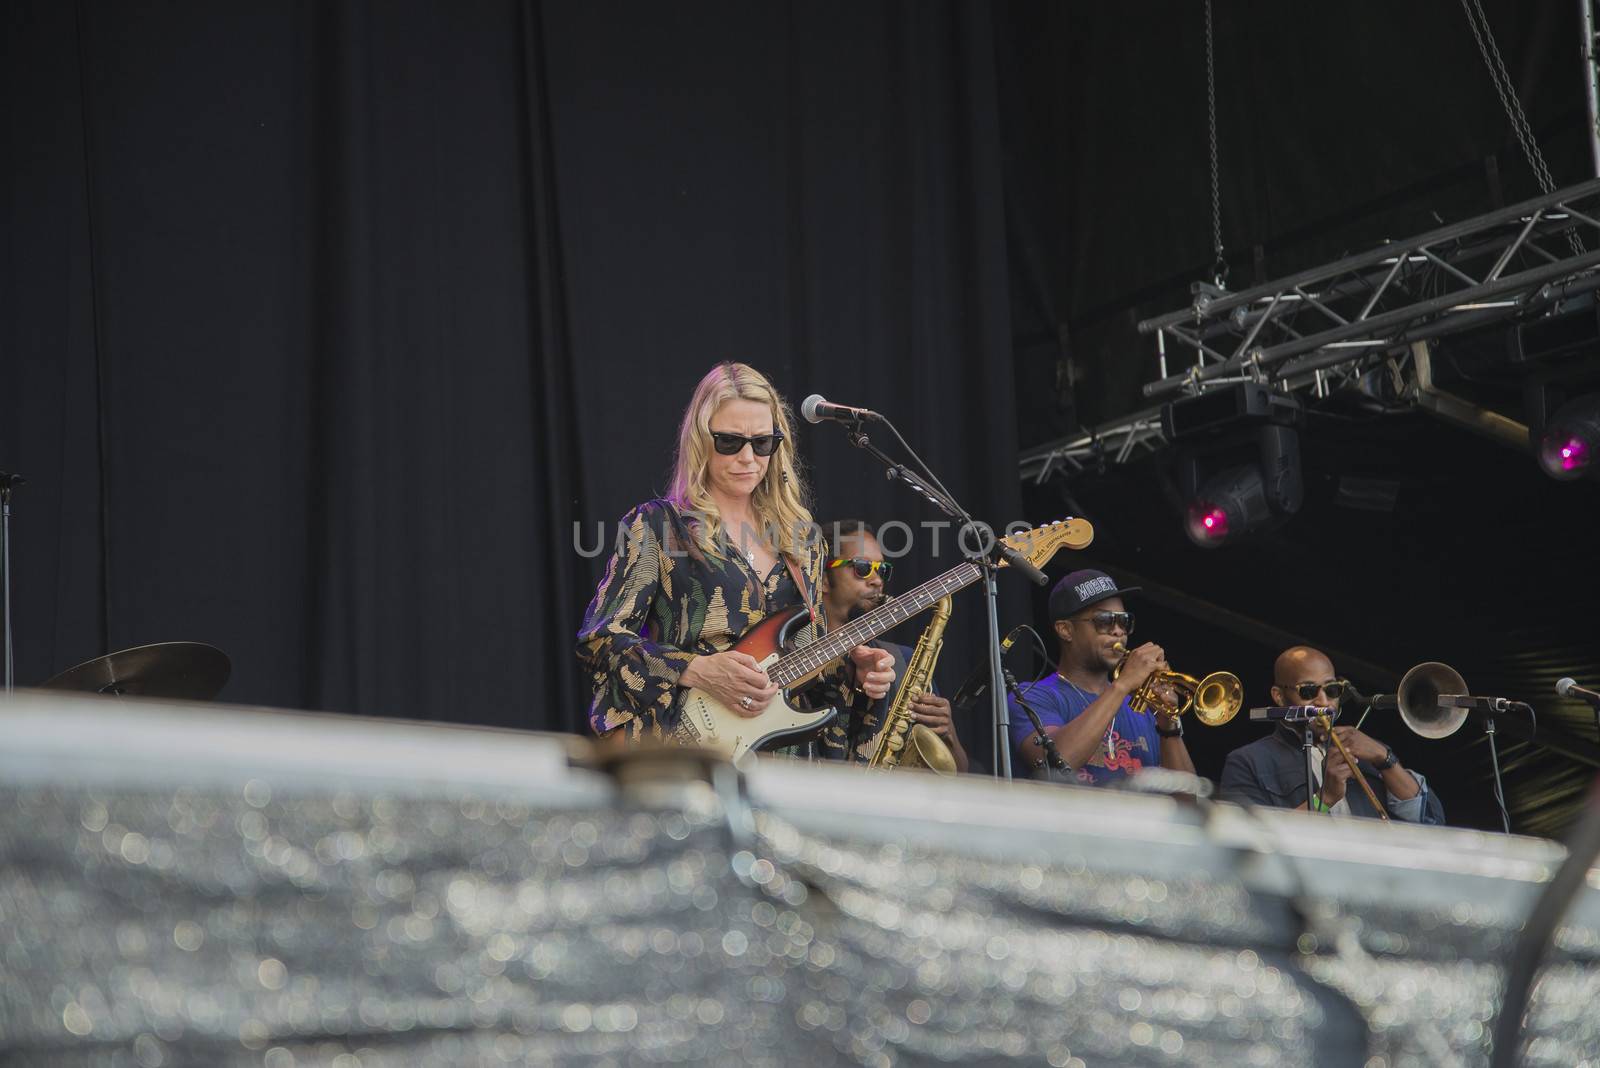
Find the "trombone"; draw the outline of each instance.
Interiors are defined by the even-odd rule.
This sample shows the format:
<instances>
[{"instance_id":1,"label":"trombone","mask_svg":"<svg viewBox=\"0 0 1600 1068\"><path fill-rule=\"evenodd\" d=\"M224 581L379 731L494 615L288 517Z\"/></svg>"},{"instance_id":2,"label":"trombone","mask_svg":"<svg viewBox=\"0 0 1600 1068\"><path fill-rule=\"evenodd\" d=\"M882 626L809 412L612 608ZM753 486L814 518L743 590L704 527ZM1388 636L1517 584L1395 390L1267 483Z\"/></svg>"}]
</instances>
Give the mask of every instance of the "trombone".
<instances>
[{"instance_id":1,"label":"trombone","mask_svg":"<svg viewBox=\"0 0 1600 1068\"><path fill-rule=\"evenodd\" d=\"M1468 710L1441 705L1438 700L1442 694L1467 695L1469 691L1464 678L1452 668L1440 662L1424 662L1408 670L1402 678L1395 694L1364 698L1345 682L1347 689L1356 700L1367 700L1370 708L1395 709L1407 727L1420 736L1433 739L1445 738L1459 730L1468 716ZM1318 717L1328 737L1338 749L1352 770L1352 775L1382 819L1387 822L1390 817L1336 733L1328 716L1324 714ZM1358 731L1365 718L1365 713L1355 726ZM1498 779L1498 760L1495 754L1495 771ZM1491 721L1491 750L1493 745Z\"/></svg>"},{"instance_id":2,"label":"trombone","mask_svg":"<svg viewBox=\"0 0 1600 1068\"><path fill-rule=\"evenodd\" d=\"M1155 672L1128 697L1129 706L1134 712L1143 713L1153 710L1162 714L1177 716L1192 709L1196 719L1206 726L1219 726L1228 722L1236 716L1243 704L1243 690L1241 682L1234 674L1224 671L1214 672L1200 679L1181 672L1168 670ZM1114 647L1123 656L1112 673L1113 681L1119 677L1128 659L1129 650L1119 641ZM1173 697L1167 697L1167 691L1172 691Z\"/></svg>"},{"instance_id":3,"label":"trombone","mask_svg":"<svg viewBox=\"0 0 1600 1068\"><path fill-rule=\"evenodd\" d=\"M1333 724L1328 714L1324 711L1316 717L1323 729L1327 738L1331 741L1340 753L1351 770L1351 776L1357 782L1369 802L1384 822L1391 821L1385 805L1380 802L1371 786L1367 781L1357 762L1349 752L1334 730Z\"/></svg>"},{"instance_id":4,"label":"trombone","mask_svg":"<svg viewBox=\"0 0 1600 1068\"><path fill-rule=\"evenodd\" d=\"M1446 707L1439 704L1440 695L1468 695L1470 691L1463 677L1453 668L1440 662L1431 661L1417 664L1405 673L1393 695L1375 695L1369 699L1358 693L1346 681L1346 686L1355 700L1366 703L1372 708L1397 710L1404 724L1415 733L1425 738L1440 739L1454 734L1468 719L1468 710L1464 708Z\"/></svg>"}]
</instances>

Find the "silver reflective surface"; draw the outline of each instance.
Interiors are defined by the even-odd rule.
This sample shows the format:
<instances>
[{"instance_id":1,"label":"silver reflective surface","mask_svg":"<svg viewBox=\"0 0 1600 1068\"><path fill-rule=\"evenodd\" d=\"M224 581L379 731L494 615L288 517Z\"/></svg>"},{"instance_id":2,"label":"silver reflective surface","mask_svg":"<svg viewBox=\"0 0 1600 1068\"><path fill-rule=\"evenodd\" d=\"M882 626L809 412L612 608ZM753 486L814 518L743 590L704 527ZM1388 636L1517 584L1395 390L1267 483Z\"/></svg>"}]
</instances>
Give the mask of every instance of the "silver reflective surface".
<instances>
[{"instance_id":1,"label":"silver reflective surface","mask_svg":"<svg viewBox=\"0 0 1600 1068\"><path fill-rule=\"evenodd\" d=\"M792 768L761 769L751 778L752 813L730 791L695 782L617 794L600 777L539 758L534 741L488 732L473 740L396 728L393 758L348 760L349 776L307 772L320 727L303 723L278 756L228 741L226 729L188 723L190 746L210 735L213 758L193 786L162 786L131 748L119 765L76 723L91 770L75 777L59 746L48 776L28 762L29 736L12 719L0 734L0 1028L0 1060L23 1065L219 1065L698 1064L1485 1065L1504 959L1516 934L1514 901L1546 877L1552 851L1542 844L1487 839L1479 856L1454 856L1469 837L1416 833L1389 838L1390 854L1342 828L1245 819L1226 806L1198 814L1155 799L856 777ZM1598 1049L1596 927L1574 921L1536 991L1526 1052L1532 1065L1580 1065ZM1239 845L1253 828L1275 843L1272 856ZM1352 870L1369 890L1355 905L1343 900ZM515 784L519 754L539 781ZM495 773L473 781L479 756Z\"/></svg>"}]
</instances>

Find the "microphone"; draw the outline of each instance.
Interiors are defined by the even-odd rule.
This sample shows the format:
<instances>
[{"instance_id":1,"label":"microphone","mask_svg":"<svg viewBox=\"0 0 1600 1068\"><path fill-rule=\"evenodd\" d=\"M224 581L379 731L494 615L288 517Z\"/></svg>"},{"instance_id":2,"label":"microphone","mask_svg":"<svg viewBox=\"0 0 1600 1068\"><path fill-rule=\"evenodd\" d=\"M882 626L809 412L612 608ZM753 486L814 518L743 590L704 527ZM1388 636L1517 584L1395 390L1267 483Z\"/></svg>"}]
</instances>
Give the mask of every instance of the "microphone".
<instances>
[{"instance_id":1,"label":"microphone","mask_svg":"<svg viewBox=\"0 0 1600 1068\"><path fill-rule=\"evenodd\" d=\"M966 703L970 704L986 694L989 683L989 665L986 660L973 668L954 693L951 699L952 707L961 707ZM999 646L1002 658L1015 643L1022 632L1027 629L1027 625L1019 625L1006 635Z\"/></svg>"},{"instance_id":2,"label":"microphone","mask_svg":"<svg viewBox=\"0 0 1600 1068\"><path fill-rule=\"evenodd\" d=\"M1001 557L1013 568L1021 573L1031 581L1040 586L1049 586L1049 578L1025 556L1016 550L1011 548L1003 542L998 542Z\"/></svg>"},{"instance_id":3,"label":"microphone","mask_svg":"<svg viewBox=\"0 0 1600 1068\"><path fill-rule=\"evenodd\" d=\"M1562 677L1556 684L1555 689L1559 696L1586 701L1593 706L1600 708L1600 692L1580 686L1571 677Z\"/></svg>"},{"instance_id":4,"label":"microphone","mask_svg":"<svg viewBox=\"0 0 1600 1068\"><path fill-rule=\"evenodd\" d=\"M828 401L819 394L812 394L802 402L801 411L804 418L809 422L814 424L829 420L852 423L868 419L879 419L878 414L868 409L835 404Z\"/></svg>"},{"instance_id":5,"label":"microphone","mask_svg":"<svg viewBox=\"0 0 1600 1068\"><path fill-rule=\"evenodd\" d=\"M1249 718L1253 721L1281 720L1285 722L1302 722L1313 721L1326 714L1333 721L1337 721L1339 714L1339 708L1325 708L1313 705L1292 705L1290 706L1272 706L1253 708L1249 710Z\"/></svg>"},{"instance_id":6,"label":"microphone","mask_svg":"<svg viewBox=\"0 0 1600 1068\"><path fill-rule=\"evenodd\" d=\"M1461 695L1439 694L1434 704L1440 708L1454 708L1488 712L1504 713L1510 711L1513 706L1522 706L1522 702L1515 702L1503 697L1486 697L1471 695Z\"/></svg>"},{"instance_id":7,"label":"microphone","mask_svg":"<svg viewBox=\"0 0 1600 1068\"><path fill-rule=\"evenodd\" d=\"M1347 680L1343 680L1346 687L1339 701L1339 707L1370 707L1375 709L1393 711L1398 708L1397 694L1363 694Z\"/></svg>"}]
</instances>

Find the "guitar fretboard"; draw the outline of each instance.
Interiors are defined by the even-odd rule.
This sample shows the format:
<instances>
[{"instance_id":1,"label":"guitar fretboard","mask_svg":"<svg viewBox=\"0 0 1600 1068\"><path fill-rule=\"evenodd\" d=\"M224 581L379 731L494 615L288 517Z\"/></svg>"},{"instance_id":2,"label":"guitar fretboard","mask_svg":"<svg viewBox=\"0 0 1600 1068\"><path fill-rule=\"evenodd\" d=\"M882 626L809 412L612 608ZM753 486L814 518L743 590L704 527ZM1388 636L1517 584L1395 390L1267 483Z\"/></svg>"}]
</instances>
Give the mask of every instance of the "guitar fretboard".
<instances>
[{"instance_id":1,"label":"guitar fretboard","mask_svg":"<svg viewBox=\"0 0 1600 1068\"><path fill-rule=\"evenodd\" d=\"M979 579L982 574L976 564L968 562L958 566L871 611L821 639L782 658L768 670L769 678L779 686L786 687L817 672L852 649L876 637Z\"/></svg>"}]
</instances>

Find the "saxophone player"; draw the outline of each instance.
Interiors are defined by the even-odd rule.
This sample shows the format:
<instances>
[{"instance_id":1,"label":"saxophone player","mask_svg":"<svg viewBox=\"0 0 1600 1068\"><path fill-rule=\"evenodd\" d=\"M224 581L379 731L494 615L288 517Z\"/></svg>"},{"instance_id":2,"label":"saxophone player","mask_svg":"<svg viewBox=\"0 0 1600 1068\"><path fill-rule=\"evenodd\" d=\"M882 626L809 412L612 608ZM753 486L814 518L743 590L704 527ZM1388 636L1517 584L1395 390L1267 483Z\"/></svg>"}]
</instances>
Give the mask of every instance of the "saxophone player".
<instances>
[{"instance_id":1,"label":"saxophone player","mask_svg":"<svg viewBox=\"0 0 1600 1068\"><path fill-rule=\"evenodd\" d=\"M872 526L860 520L841 520L821 527L832 548L824 561L821 598L829 631L835 630L862 613L877 607L886 599L886 588L893 564L885 560ZM884 715L905 672L911 650L883 639L866 643L892 657L895 682L888 694L875 700L857 693L848 708L840 708L842 714L818 739L818 753L824 758L863 764L868 760L872 744L884 722ZM930 690L915 698L911 708L915 720L931 729L949 747L958 772L967 772L971 764L953 725L950 701Z\"/></svg>"}]
</instances>

